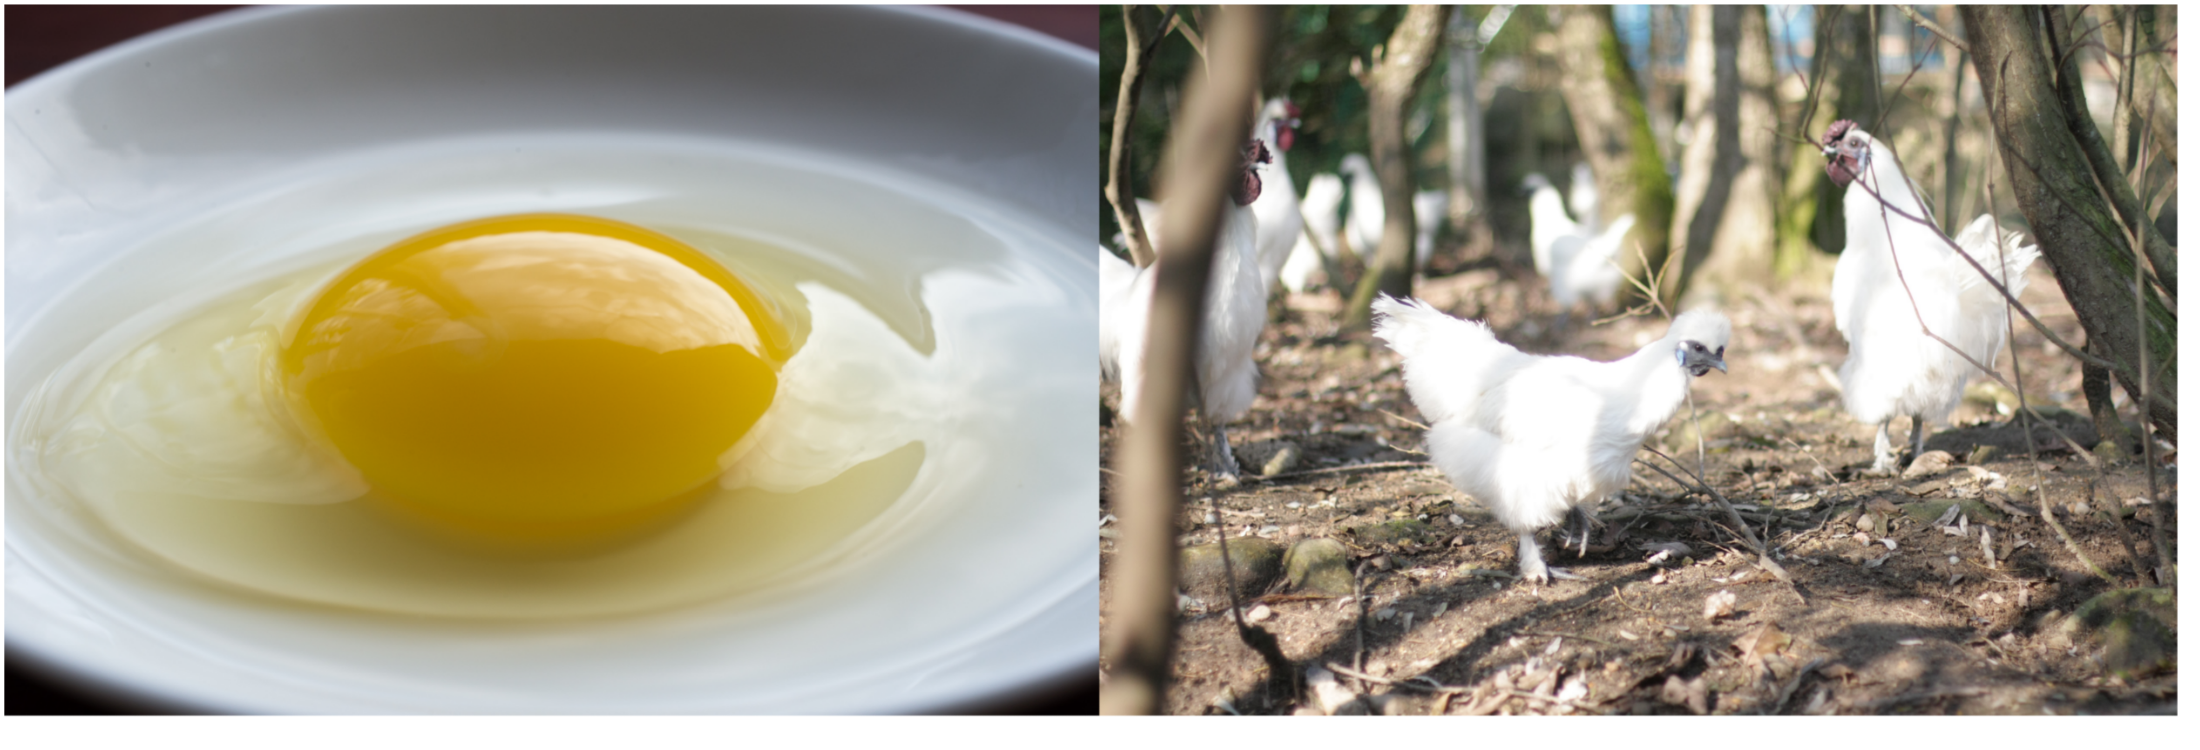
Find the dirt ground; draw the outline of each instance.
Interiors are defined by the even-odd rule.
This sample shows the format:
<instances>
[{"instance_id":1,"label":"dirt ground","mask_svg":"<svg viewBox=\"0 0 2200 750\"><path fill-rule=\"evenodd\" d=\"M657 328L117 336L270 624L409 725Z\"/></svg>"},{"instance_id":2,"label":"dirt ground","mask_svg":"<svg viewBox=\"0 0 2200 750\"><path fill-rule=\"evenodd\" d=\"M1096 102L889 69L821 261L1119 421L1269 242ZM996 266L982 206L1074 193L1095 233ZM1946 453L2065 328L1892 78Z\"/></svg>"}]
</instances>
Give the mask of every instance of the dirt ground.
<instances>
[{"instance_id":1,"label":"dirt ground","mask_svg":"<svg viewBox=\"0 0 2200 750\"><path fill-rule=\"evenodd\" d=\"M1256 625L1276 635L1305 688L1295 697L1239 638L1219 584L1183 595L1169 714L1387 713L1392 714L1974 714L2175 713L2175 659L2141 673L2112 674L2071 613L2100 593L2151 583L2150 505L2116 513L2123 500L2149 497L2147 475L2137 460L2098 470L2038 429L2038 463L2027 456L2024 433L1981 387L1926 445L1953 458L1947 467L1896 478L1866 478L1873 432L1841 411L1832 375L1847 352L1821 283L1791 289L1721 303L1735 324L1726 373L1696 379L1692 392L1712 483L1770 545L1792 584L1761 568L1716 505L1638 464L1633 487L1596 509L1605 525L1584 558L1545 532L1547 559L1586 578L1537 586L1514 581L1515 549L1510 533L1432 467L1422 466L1420 415L1405 395L1397 356L1364 333L1339 335L1337 293L1293 295L1278 304L1256 355L1263 373L1258 401L1230 430L1248 479L1227 487L1200 470L1187 470L1181 546L1213 545L1218 535L1267 539L1282 548L1312 537L1342 541L1362 596L1311 595L1256 575L1243 606ZM1664 333L1656 315L1551 333L1552 305L1534 277L1491 267L1421 279L1415 293L1450 314L1487 320L1500 338L1527 351L1615 359ZM2057 424L2091 447L2077 364L2020 321L2013 345L2028 398L2070 411ZM2034 265L2024 302L2062 338L2080 341L2078 325L2043 262ZM1694 470L1698 446L1687 405L1649 444ZM2094 577L2037 512L2037 483L2074 543L2114 581ZM1102 497L1102 625L1105 629L1115 548ZM1300 455L1288 472L1261 479L1261 469L1288 445ZM1102 456L1112 455L1121 427L1102 425ZM1706 615L1731 593L1731 614ZM2156 475L2174 498L2174 469ZM1684 544L1651 562L1655 544ZM1119 407L1113 385L1103 387L1103 405ZM1646 450L1637 457L1681 473Z\"/></svg>"}]
</instances>

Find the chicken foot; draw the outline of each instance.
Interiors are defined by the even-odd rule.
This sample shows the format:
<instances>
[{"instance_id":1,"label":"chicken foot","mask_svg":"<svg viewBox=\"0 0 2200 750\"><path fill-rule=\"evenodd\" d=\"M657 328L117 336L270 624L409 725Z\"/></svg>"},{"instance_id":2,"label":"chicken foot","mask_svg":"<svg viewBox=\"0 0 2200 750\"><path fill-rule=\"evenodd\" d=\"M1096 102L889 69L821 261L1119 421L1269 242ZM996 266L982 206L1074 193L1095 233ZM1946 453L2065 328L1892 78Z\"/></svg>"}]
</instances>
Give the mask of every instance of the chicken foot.
<instances>
[{"instance_id":1,"label":"chicken foot","mask_svg":"<svg viewBox=\"0 0 2200 750\"><path fill-rule=\"evenodd\" d=\"M1889 428L1895 418L1891 417L1879 424L1874 443L1874 464L1863 473L1868 476L1891 476L1899 473L1902 467L1901 460L1894 450ZM1928 427L1921 415L1910 415L1911 427L1909 453L1912 461L1924 452L1925 439L1928 433Z\"/></svg>"},{"instance_id":2,"label":"chicken foot","mask_svg":"<svg viewBox=\"0 0 2200 750\"><path fill-rule=\"evenodd\" d=\"M1548 584L1552 579L1573 580L1584 580L1583 577L1560 568L1548 565L1544 560L1533 530L1518 532L1518 549L1520 580L1537 584Z\"/></svg>"}]
</instances>

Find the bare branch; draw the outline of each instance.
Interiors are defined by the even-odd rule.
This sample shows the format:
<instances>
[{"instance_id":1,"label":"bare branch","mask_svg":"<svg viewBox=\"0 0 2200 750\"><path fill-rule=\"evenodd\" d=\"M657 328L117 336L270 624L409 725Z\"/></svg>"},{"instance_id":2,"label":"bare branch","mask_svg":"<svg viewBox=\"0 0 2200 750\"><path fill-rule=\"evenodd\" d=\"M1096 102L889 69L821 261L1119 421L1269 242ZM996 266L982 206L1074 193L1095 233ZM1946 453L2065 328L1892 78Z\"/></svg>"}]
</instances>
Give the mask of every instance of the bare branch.
<instances>
[{"instance_id":1,"label":"bare branch","mask_svg":"<svg viewBox=\"0 0 2200 750\"><path fill-rule=\"evenodd\" d=\"M1967 54L1970 52L1969 48L1962 40L1958 39L1935 23L1924 17L1908 6L1904 5L1896 5L1895 7L1920 27L1930 32L1943 41Z\"/></svg>"},{"instance_id":2,"label":"bare branch","mask_svg":"<svg viewBox=\"0 0 2200 750\"><path fill-rule=\"evenodd\" d=\"M1112 674L1101 695L1102 714L1151 714L1163 707L1174 647L1176 559L1175 526L1181 502L1181 430L1186 391L1224 195L1253 114L1241 105L1258 87L1258 68L1268 46L1268 10L1234 5L1218 11L1214 37L1216 59L1213 75L1192 77L1182 113L1172 128L1167 153L1171 219L1166 225L1149 323L1143 376L1149 387L1135 406L1136 414L1115 459L1126 475L1112 501L1121 527L1109 631L1103 634L1103 649Z\"/></svg>"},{"instance_id":3,"label":"bare branch","mask_svg":"<svg viewBox=\"0 0 2200 750\"><path fill-rule=\"evenodd\" d=\"M1132 261L1140 267L1151 266L1157 258L1154 246L1128 193L1131 188L1131 151L1128 136L1135 114L1146 70L1163 34L1158 24L1155 32L1144 35L1133 17L1133 6L1125 5L1122 9L1127 51L1114 114L1110 146L1109 175L1104 193L1126 238ZM1162 6L1163 24L1172 17L1168 6Z\"/></svg>"}]
</instances>

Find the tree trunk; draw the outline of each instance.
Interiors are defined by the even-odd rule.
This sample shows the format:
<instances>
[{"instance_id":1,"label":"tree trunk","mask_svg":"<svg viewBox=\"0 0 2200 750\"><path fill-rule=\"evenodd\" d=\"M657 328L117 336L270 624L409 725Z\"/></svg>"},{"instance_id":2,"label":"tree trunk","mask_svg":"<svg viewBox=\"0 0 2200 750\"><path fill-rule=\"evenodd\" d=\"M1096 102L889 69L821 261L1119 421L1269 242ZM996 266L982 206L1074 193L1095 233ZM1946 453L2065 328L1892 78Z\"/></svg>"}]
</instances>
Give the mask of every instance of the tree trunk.
<instances>
[{"instance_id":1,"label":"tree trunk","mask_svg":"<svg viewBox=\"0 0 2200 750\"><path fill-rule=\"evenodd\" d=\"M1817 30L1814 59L1813 99L1806 103L1805 137L1816 142L1833 121L1850 118L1872 129L1880 118L1875 32L1869 12L1862 7L1815 6ZM1784 194L1774 272L1783 279L1804 268L1810 249L1837 254L1845 248L1845 218L1842 208L1844 191L1822 176L1825 158L1817 148L1797 147L1792 155Z\"/></svg>"},{"instance_id":2,"label":"tree trunk","mask_svg":"<svg viewBox=\"0 0 2200 750\"><path fill-rule=\"evenodd\" d=\"M1574 122L1577 137L1596 178L1602 226L1622 215L1633 213L1638 221L1621 248L1619 263L1631 278L1642 279L1665 264L1673 209L1673 192L1633 75L1621 50L1609 6L1565 6L1559 28L1561 91ZM1631 288L1622 291L1628 305L1642 300ZM1634 252L1638 242L1642 253Z\"/></svg>"},{"instance_id":3,"label":"tree trunk","mask_svg":"<svg viewBox=\"0 0 2200 750\"><path fill-rule=\"evenodd\" d=\"M1451 226L1465 228L1482 210L1484 193L1485 167L1482 132L1482 120L1477 91L1480 46L1474 22L1463 12L1453 12L1447 26L1448 60L1446 80L1447 124L1447 143L1450 190L1447 207Z\"/></svg>"},{"instance_id":4,"label":"tree trunk","mask_svg":"<svg viewBox=\"0 0 2200 750\"><path fill-rule=\"evenodd\" d=\"M1360 279L1346 309L1342 326L1353 329L1366 327L1370 315L1369 307L1378 291L1397 297L1410 296L1415 232L1412 202L1414 187L1405 131L1405 114L1415 89L1432 65L1450 6L1411 6L1360 80L1369 95L1369 136L1371 160L1383 190L1385 217L1382 238L1372 265Z\"/></svg>"},{"instance_id":5,"label":"tree trunk","mask_svg":"<svg viewBox=\"0 0 2200 750\"><path fill-rule=\"evenodd\" d=\"M1684 117L1692 137L1682 156L1672 235L1683 251L1679 272L1668 280L1667 295L1677 299L1699 270L1718 289L1760 288L1771 283L1777 179L1774 134L1763 127L1748 127L1743 124L1776 122L1777 114L1772 97L1773 70L1765 10L1760 6L1696 6L1691 7Z\"/></svg>"},{"instance_id":6,"label":"tree trunk","mask_svg":"<svg viewBox=\"0 0 2200 750\"><path fill-rule=\"evenodd\" d=\"M2013 6L1967 6L1962 9L1982 93L2017 204L2028 220L2041 250L2087 334L2088 342L2106 352L2117 380L2161 435L2176 440L2176 319L2149 283L2138 286L2144 297L2144 331L2134 301L2134 282L2143 269L2114 213L2095 185L2093 171L2075 133L2077 114L2068 110L2054 83L2057 68L2041 44L2041 11ZM2138 373L2143 356L2149 370L2147 381L2154 398L2143 397Z\"/></svg>"}]
</instances>

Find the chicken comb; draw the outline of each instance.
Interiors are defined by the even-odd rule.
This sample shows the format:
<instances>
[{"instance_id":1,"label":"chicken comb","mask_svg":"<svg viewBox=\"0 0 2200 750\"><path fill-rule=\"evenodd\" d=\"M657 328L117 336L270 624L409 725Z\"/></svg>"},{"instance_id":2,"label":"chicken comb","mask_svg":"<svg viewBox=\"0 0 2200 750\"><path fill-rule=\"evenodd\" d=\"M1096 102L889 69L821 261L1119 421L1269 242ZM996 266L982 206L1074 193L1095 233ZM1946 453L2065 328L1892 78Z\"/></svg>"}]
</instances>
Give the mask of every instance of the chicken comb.
<instances>
[{"instance_id":1,"label":"chicken comb","mask_svg":"<svg viewBox=\"0 0 2200 750\"><path fill-rule=\"evenodd\" d=\"M1853 120L1837 120L1829 126L1823 138L1824 146L1833 146L1851 130L1857 126Z\"/></svg>"},{"instance_id":2,"label":"chicken comb","mask_svg":"<svg viewBox=\"0 0 2200 750\"><path fill-rule=\"evenodd\" d=\"M1232 199L1240 206L1245 206L1257 199L1263 189L1259 173L1254 169L1255 165L1270 162L1271 158L1264 144L1257 139L1249 141L1242 151L1243 161L1241 165L1243 174L1239 182L1231 191Z\"/></svg>"}]
</instances>

